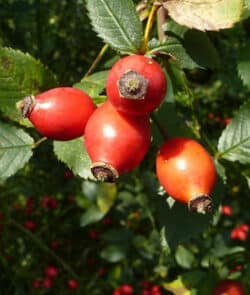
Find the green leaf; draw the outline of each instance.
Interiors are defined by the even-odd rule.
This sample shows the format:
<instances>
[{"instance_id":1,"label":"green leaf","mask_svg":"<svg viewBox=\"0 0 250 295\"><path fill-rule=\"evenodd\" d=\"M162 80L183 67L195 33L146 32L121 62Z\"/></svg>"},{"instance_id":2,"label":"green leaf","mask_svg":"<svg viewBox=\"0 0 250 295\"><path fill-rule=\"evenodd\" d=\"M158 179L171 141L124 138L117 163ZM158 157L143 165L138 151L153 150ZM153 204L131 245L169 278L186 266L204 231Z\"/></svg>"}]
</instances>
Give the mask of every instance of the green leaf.
<instances>
[{"instance_id":1,"label":"green leaf","mask_svg":"<svg viewBox=\"0 0 250 295\"><path fill-rule=\"evenodd\" d=\"M180 37L178 38L183 39L184 37L184 35L188 29L187 27L179 25L179 24L174 21L170 19L163 25L164 32L165 31L167 36L171 36Z\"/></svg>"},{"instance_id":2,"label":"green leaf","mask_svg":"<svg viewBox=\"0 0 250 295\"><path fill-rule=\"evenodd\" d=\"M196 213L189 212L187 205L175 201L169 197L165 200L164 196L160 196L154 200L154 204L156 207L156 214L161 228L164 228L167 242L171 248L176 246L182 242L203 232L209 225L212 221L214 214L209 214L203 215ZM218 177L217 182L211 195L213 200L214 210L213 210L216 214L216 208L217 208L224 193L224 187L221 179Z\"/></svg>"},{"instance_id":3,"label":"green leaf","mask_svg":"<svg viewBox=\"0 0 250 295\"><path fill-rule=\"evenodd\" d=\"M156 53L163 53L168 54L174 59L175 59L178 64L181 68L192 69L199 66L188 54L186 50L181 43L177 38L170 37L166 39L168 40L164 42L163 43L155 39L151 40L148 45L149 49L150 50L146 53L152 55Z\"/></svg>"},{"instance_id":4,"label":"green leaf","mask_svg":"<svg viewBox=\"0 0 250 295\"><path fill-rule=\"evenodd\" d=\"M128 246L131 242L133 238L133 232L130 230L125 228L122 228L118 229L112 229L107 231L102 234L102 239L107 242L110 243L124 245Z\"/></svg>"},{"instance_id":5,"label":"green leaf","mask_svg":"<svg viewBox=\"0 0 250 295\"><path fill-rule=\"evenodd\" d=\"M175 255L176 260L178 264L179 265L183 268L188 269L192 268L194 261L195 263L195 258L192 252L191 252L183 246L181 245L180 244L177 248Z\"/></svg>"},{"instance_id":6,"label":"green leaf","mask_svg":"<svg viewBox=\"0 0 250 295\"><path fill-rule=\"evenodd\" d=\"M126 257L126 251L124 247L116 245L112 245L105 248L101 253L101 257L107 261L113 263L115 263L125 259Z\"/></svg>"},{"instance_id":7,"label":"green leaf","mask_svg":"<svg viewBox=\"0 0 250 295\"><path fill-rule=\"evenodd\" d=\"M224 129L218 143L218 147L219 153L218 158L223 158L232 161L238 161L244 164L250 164L250 101L246 102L240 109L235 118L232 119L230 124Z\"/></svg>"},{"instance_id":8,"label":"green leaf","mask_svg":"<svg viewBox=\"0 0 250 295\"><path fill-rule=\"evenodd\" d=\"M218 68L218 67L220 63L220 58L218 53L216 49L206 33L199 31L193 30L189 30L185 33L183 41L183 45L187 53L194 62L202 68L208 68L213 69Z\"/></svg>"},{"instance_id":9,"label":"green leaf","mask_svg":"<svg viewBox=\"0 0 250 295\"><path fill-rule=\"evenodd\" d=\"M244 0L244 5L245 3L244 8L244 10L242 15L241 20L244 20L250 17L250 0Z\"/></svg>"},{"instance_id":10,"label":"green leaf","mask_svg":"<svg viewBox=\"0 0 250 295\"><path fill-rule=\"evenodd\" d=\"M101 97L99 96L103 91L105 88L106 84L106 80L108 72L109 71L102 71L93 74L84 78L78 83L74 84L74 87L78 88L86 92L92 98L95 103L96 104L98 104L103 103L106 97L105 96Z\"/></svg>"},{"instance_id":11,"label":"green leaf","mask_svg":"<svg viewBox=\"0 0 250 295\"><path fill-rule=\"evenodd\" d=\"M28 162L32 155L32 150L33 140L27 133L22 130L4 123L0 123L0 180L4 180L14 174L20 169Z\"/></svg>"},{"instance_id":12,"label":"green leaf","mask_svg":"<svg viewBox=\"0 0 250 295\"><path fill-rule=\"evenodd\" d=\"M63 162L72 170L74 174L86 179L88 178L93 179L90 169L91 162L87 154L83 143L83 139L81 138L77 138L77 139L69 141L54 141L54 152L59 160Z\"/></svg>"},{"instance_id":13,"label":"green leaf","mask_svg":"<svg viewBox=\"0 0 250 295\"><path fill-rule=\"evenodd\" d=\"M117 193L117 188L116 184L112 183L101 183L100 185L99 183L97 198L97 204L100 211L104 214L106 214L110 209L114 203L115 199L116 201Z\"/></svg>"},{"instance_id":14,"label":"green leaf","mask_svg":"<svg viewBox=\"0 0 250 295\"><path fill-rule=\"evenodd\" d=\"M184 119L177 113L176 108L174 103L171 103L163 102L161 106L155 113L153 119L153 123L155 120L155 124L153 124L153 131L155 134L156 138L160 138L162 137L160 144L162 144L166 136L172 137L175 136L186 136L191 138L195 138L194 132L192 130L186 123ZM160 130L159 128L158 126L160 126ZM161 134L158 133L160 132Z\"/></svg>"},{"instance_id":15,"label":"green leaf","mask_svg":"<svg viewBox=\"0 0 250 295\"><path fill-rule=\"evenodd\" d=\"M43 66L40 62L36 60L28 54L25 54L19 51L8 48L0 48L0 110L7 116L13 120L17 121L21 121L22 119L20 112L17 110L16 105L17 102L27 95L31 94L35 94L45 89L48 89L56 85L56 81L55 78L48 69Z\"/></svg>"},{"instance_id":16,"label":"green leaf","mask_svg":"<svg viewBox=\"0 0 250 295\"><path fill-rule=\"evenodd\" d=\"M80 221L80 225L83 227L93 223L97 222L103 218L105 214L99 210L99 208L94 205L93 205L83 214L82 215Z\"/></svg>"},{"instance_id":17,"label":"green leaf","mask_svg":"<svg viewBox=\"0 0 250 295\"><path fill-rule=\"evenodd\" d=\"M185 282L184 284L183 280L181 276L177 276L179 277L175 280L171 282L165 283L163 283L163 287L167 290L171 292L176 295L191 295L190 289L186 287Z\"/></svg>"},{"instance_id":18,"label":"green leaf","mask_svg":"<svg viewBox=\"0 0 250 295\"><path fill-rule=\"evenodd\" d=\"M202 31L209 30L216 31L221 29L230 28L237 22L240 20L243 9L244 0L217 0L219 1L211 0L170 0L163 4L168 11L169 15L178 23L186 26L190 28L194 28Z\"/></svg>"},{"instance_id":19,"label":"green leaf","mask_svg":"<svg viewBox=\"0 0 250 295\"><path fill-rule=\"evenodd\" d=\"M132 0L87 0L87 6L89 13L90 18L94 29L102 39L112 47L117 50L124 53L135 53L140 49L142 41L142 25L136 12L135 6Z\"/></svg>"},{"instance_id":20,"label":"green leaf","mask_svg":"<svg viewBox=\"0 0 250 295\"><path fill-rule=\"evenodd\" d=\"M239 52L238 65L237 64L238 73L243 82L243 84L249 88L250 88L250 45L248 44L247 46L240 48Z\"/></svg>"}]
</instances>

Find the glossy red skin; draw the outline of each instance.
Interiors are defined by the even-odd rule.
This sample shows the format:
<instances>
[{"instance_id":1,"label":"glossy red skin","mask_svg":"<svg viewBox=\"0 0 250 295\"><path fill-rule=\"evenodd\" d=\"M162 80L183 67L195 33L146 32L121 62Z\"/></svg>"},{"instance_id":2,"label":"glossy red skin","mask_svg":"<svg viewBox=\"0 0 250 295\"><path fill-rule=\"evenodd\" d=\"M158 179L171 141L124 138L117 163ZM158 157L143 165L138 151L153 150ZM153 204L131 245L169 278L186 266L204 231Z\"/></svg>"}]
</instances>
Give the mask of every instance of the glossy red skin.
<instances>
[{"instance_id":1,"label":"glossy red skin","mask_svg":"<svg viewBox=\"0 0 250 295\"><path fill-rule=\"evenodd\" d=\"M56 140L69 140L74 139L83 135L87 121L96 108L90 97L84 92L82 90L70 87L58 87L40 94L35 97L35 104L28 116L29 119L37 130L44 136Z\"/></svg>"},{"instance_id":2,"label":"glossy red skin","mask_svg":"<svg viewBox=\"0 0 250 295\"><path fill-rule=\"evenodd\" d=\"M178 201L185 203L189 203L190 200L203 195L209 195L214 185L216 178L216 170L212 159L206 150L197 142L191 139L182 137L177 137L166 141L160 149L156 159L156 171L159 181L169 195Z\"/></svg>"},{"instance_id":3,"label":"glossy red skin","mask_svg":"<svg viewBox=\"0 0 250 295\"><path fill-rule=\"evenodd\" d=\"M231 280L227 279L229 280L224 280L219 283L215 288L212 293L212 295L246 295L246 294L243 287L238 281L234 280Z\"/></svg>"},{"instance_id":4,"label":"glossy red skin","mask_svg":"<svg viewBox=\"0 0 250 295\"><path fill-rule=\"evenodd\" d=\"M85 147L93 163L96 162L102 162L112 166L117 170L119 174L127 172L136 167L143 159L149 147L151 139L151 131L149 119L148 117L141 117L127 116L120 113L113 107L111 103L107 101L98 108L93 114L86 125L85 134Z\"/></svg>"},{"instance_id":5,"label":"glossy red skin","mask_svg":"<svg viewBox=\"0 0 250 295\"><path fill-rule=\"evenodd\" d=\"M147 115L158 107L162 101L166 93L167 83L165 75L163 71L158 63L152 59L142 55L131 55L120 59L111 69L108 75L106 85L107 94L108 98L115 107L121 112L137 115ZM120 95L117 82L122 77L124 73L128 72L129 70L133 70L144 76L148 80L148 84L147 93L143 99L130 99L122 97Z\"/></svg>"}]
</instances>

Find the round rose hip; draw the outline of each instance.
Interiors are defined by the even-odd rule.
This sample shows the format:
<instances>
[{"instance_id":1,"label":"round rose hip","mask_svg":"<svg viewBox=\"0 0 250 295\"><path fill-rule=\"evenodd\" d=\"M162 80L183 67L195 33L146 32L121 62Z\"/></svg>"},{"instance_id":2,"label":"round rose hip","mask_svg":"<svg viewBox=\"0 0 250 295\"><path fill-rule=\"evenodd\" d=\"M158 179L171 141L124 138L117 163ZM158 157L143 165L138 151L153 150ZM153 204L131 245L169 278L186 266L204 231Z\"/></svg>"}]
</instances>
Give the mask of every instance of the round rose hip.
<instances>
[{"instance_id":1,"label":"round rose hip","mask_svg":"<svg viewBox=\"0 0 250 295\"><path fill-rule=\"evenodd\" d=\"M162 101L166 93L167 84L164 72L156 61L148 57L141 55L131 55L120 59L111 69L107 78L106 89L108 98L118 111L134 115L147 115L158 107Z\"/></svg>"}]
</instances>

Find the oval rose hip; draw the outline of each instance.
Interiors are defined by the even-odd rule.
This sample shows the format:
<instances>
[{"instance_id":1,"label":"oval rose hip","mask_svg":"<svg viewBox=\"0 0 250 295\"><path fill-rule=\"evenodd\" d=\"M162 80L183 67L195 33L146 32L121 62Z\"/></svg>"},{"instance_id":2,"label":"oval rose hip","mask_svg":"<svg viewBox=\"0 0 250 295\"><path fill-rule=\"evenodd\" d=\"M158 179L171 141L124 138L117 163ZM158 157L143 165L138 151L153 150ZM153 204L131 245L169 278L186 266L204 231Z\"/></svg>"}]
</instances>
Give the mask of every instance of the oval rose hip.
<instances>
[{"instance_id":1,"label":"oval rose hip","mask_svg":"<svg viewBox=\"0 0 250 295\"><path fill-rule=\"evenodd\" d=\"M243 287L239 281L235 280L226 279L226 280L221 281L214 289L212 293L212 295L225 295L223 294L230 295L246 295L246 294Z\"/></svg>"},{"instance_id":2,"label":"oval rose hip","mask_svg":"<svg viewBox=\"0 0 250 295\"><path fill-rule=\"evenodd\" d=\"M85 147L92 161L91 171L96 178L103 181L112 182L121 174L129 171L136 167L141 162L149 147L151 139L151 131L149 119L148 117L139 117L124 115L118 112L108 100L98 108L93 114L86 125L85 134Z\"/></svg>"},{"instance_id":3,"label":"oval rose hip","mask_svg":"<svg viewBox=\"0 0 250 295\"><path fill-rule=\"evenodd\" d=\"M21 108L23 116L27 117L32 123L39 133L48 138L58 140L69 140L74 139L83 135L86 124L89 118L96 108L90 97L84 92L82 90L70 87L58 87L34 96L27 96L19 103L19 107Z\"/></svg>"},{"instance_id":4,"label":"oval rose hip","mask_svg":"<svg viewBox=\"0 0 250 295\"><path fill-rule=\"evenodd\" d=\"M165 75L159 64L151 58L141 55L131 55L120 59L111 69L107 78L106 89L108 98L115 107L121 112L136 115L147 115L159 106L163 99L166 93L167 84Z\"/></svg>"},{"instance_id":5,"label":"oval rose hip","mask_svg":"<svg viewBox=\"0 0 250 295\"><path fill-rule=\"evenodd\" d=\"M209 196L213 188L216 178L216 170L212 159L204 147L194 140L182 137L177 137L166 141L160 149L156 159L156 171L159 181L169 195L178 201L188 204L190 210L202 213L210 212L212 206L212 202Z\"/></svg>"}]
</instances>

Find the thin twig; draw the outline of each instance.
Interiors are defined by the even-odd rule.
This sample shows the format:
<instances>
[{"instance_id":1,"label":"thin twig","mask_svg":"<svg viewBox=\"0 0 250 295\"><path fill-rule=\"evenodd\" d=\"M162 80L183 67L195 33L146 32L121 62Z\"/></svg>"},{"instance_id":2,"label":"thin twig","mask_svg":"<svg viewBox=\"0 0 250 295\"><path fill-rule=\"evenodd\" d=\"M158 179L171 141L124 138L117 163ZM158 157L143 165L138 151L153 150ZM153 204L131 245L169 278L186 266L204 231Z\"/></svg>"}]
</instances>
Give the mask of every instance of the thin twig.
<instances>
[{"instance_id":1,"label":"thin twig","mask_svg":"<svg viewBox=\"0 0 250 295\"><path fill-rule=\"evenodd\" d=\"M86 73L83 78L83 79L90 75L96 67L97 65L100 61L106 52L109 46L108 44L105 44L101 49L97 56Z\"/></svg>"}]
</instances>

